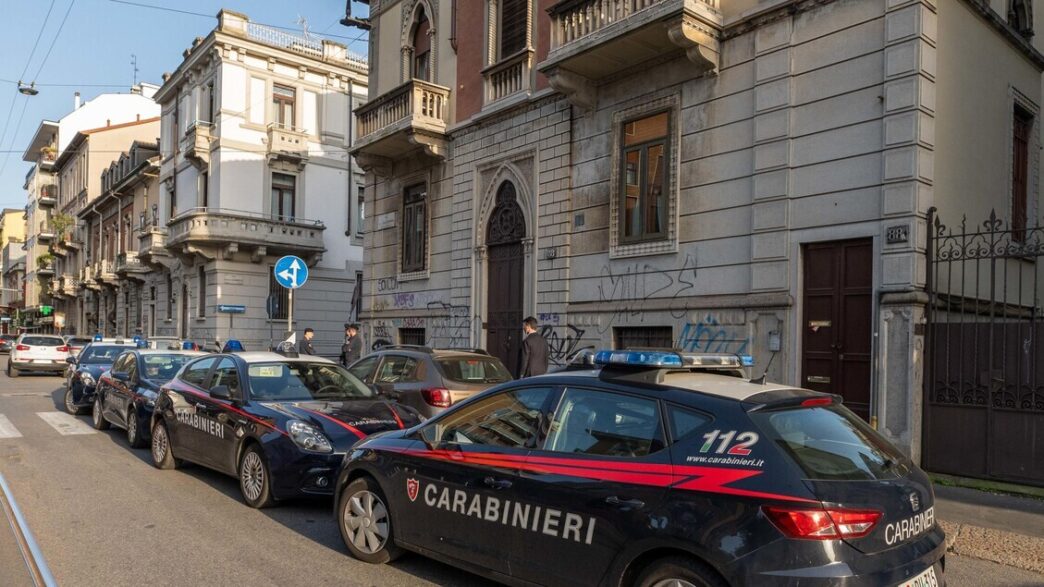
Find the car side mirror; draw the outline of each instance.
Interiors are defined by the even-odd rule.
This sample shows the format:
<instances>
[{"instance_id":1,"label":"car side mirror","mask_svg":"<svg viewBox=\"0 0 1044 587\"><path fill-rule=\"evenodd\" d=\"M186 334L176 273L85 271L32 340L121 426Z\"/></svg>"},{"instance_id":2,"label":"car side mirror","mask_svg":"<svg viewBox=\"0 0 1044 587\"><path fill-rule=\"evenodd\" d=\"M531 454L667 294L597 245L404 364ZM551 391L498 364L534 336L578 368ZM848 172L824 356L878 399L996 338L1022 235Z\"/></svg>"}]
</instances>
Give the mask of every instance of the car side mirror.
<instances>
[{"instance_id":1,"label":"car side mirror","mask_svg":"<svg viewBox=\"0 0 1044 587\"><path fill-rule=\"evenodd\" d=\"M211 388L209 393L212 398L229 401L232 399L231 393L227 385L218 385Z\"/></svg>"},{"instance_id":2,"label":"car side mirror","mask_svg":"<svg viewBox=\"0 0 1044 587\"><path fill-rule=\"evenodd\" d=\"M68 364L75 365L77 364L77 358L74 356L68 356L67 358L66 356L66 361Z\"/></svg>"},{"instance_id":3,"label":"car side mirror","mask_svg":"<svg viewBox=\"0 0 1044 587\"><path fill-rule=\"evenodd\" d=\"M122 382L127 382L130 378L129 372L112 372L111 375L113 378Z\"/></svg>"}]
</instances>

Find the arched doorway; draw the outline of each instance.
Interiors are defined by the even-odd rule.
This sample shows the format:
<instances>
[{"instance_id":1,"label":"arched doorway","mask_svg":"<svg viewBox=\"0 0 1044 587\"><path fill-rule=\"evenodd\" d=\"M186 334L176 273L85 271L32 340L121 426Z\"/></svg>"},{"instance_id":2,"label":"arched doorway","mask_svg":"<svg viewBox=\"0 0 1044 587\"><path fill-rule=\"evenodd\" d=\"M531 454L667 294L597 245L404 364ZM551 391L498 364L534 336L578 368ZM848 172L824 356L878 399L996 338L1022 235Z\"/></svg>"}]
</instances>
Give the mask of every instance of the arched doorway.
<instances>
[{"instance_id":1,"label":"arched doorway","mask_svg":"<svg viewBox=\"0 0 1044 587\"><path fill-rule=\"evenodd\" d=\"M487 277L487 351L500 359L513 375L518 375L522 333L521 326L523 318L524 257L523 240L526 230L523 212L517 202L515 185L505 180L497 190L496 205L488 221L486 240L488 256Z\"/></svg>"}]
</instances>

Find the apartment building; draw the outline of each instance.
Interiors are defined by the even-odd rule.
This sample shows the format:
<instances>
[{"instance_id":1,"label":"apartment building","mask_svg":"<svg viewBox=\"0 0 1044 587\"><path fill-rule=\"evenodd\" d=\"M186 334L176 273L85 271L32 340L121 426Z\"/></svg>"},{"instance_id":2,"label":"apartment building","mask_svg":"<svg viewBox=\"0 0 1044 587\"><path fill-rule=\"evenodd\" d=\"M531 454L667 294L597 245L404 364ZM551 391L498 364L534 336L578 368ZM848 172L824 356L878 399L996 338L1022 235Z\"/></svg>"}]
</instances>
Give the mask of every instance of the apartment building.
<instances>
[{"instance_id":1,"label":"apartment building","mask_svg":"<svg viewBox=\"0 0 1044 587\"><path fill-rule=\"evenodd\" d=\"M951 418L985 429L986 409L968 412L961 393L926 396L926 341L933 309L942 302L936 273L940 239L966 216L969 231L987 218L1011 228L1004 263L1031 284L1041 281L1031 264L1014 257L1034 254L1028 227L1040 215L1039 130L1042 58L1028 1L972 0L492 0L465 3L434 0L371 0L370 100L357 110L356 158L367 172L363 317L368 341L485 347L515 370L524 316L538 316L556 362L586 344L601 348L660 347L753 354L757 376L841 394L848 405L920 461L928 435L933 446L966 447L939 423ZM1015 438L977 438L987 453ZM1024 457L1015 474L975 471L976 476L1026 477ZM928 461L953 472L953 460L936 451ZM1032 300L1019 316L1040 315ZM958 385L935 377L941 389ZM958 293L947 291L951 310Z\"/></svg>"},{"instance_id":2,"label":"apartment building","mask_svg":"<svg viewBox=\"0 0 1044 587\"><path fill-rule=\"evenodd\" d=\"M23 306L24 286L22 280L25 268L25 252L23 248L25 240L25 211L21 209L2 209L0 213L0 333L16 332L18 313Z\"/></svg>"},{"instance_id":3,"label":"apartment building","mask_svg":"<svg viewBox=\"0 0 1044 587\"><path fill-rule=\"evenodd\" d=\"M31 164L24 187L26 194L25 319L25 327L35 331L76 333L81 326L82 312L73 310L72 294L78 286L79 259L73 255L80 245L78 227L63 228L60 235L55 233L51 220L52 216L61 216L59 227L75 216L86 195L96 197L98 190L83 191L90 178L87 174L93 170L97 173L119 155L126 145L112 148L89 162L65 160L64 166L78 170L65 178L69 191L76 190L77 197L62 200L63 208L59 208L59 179L55 169L57 161L80 131L116 127L159 116L159 106L150 98L158 86L140 82L126 93L105 93L85 102L78 91L74 95L72 111L57 121L44 120L39 125L23 155L23 161ZM41 304L53 309L42 316L39 310ZM61 267L56 275L54 263L57 259ZM55 302L61 306L58 312L53 312ZM64 292L58 297L53 299L51 293Z\"/></svg>"},{"instance_id":4,"label":"apartment building","mask_svg":"<svg viewBox=\"0 0 1044 587\"><path fill-rule=\"evenodd\" d=\"M46 290L52 301L55 319L64 331L79 333L116 333L115 319L116 307L114 298L130 289L114 275L115 250L124 251L131 232L129 211L126 223L118 213L104 218L101 211L115 207L120 213L119 204L122 196L113 192L109 180L112 166L122 163L125 168L131 164L126 154L139 155L136 144L157 144L160 130L159 116L125 123L83 130L75 134L55 163L54 170L59 180L57 212L48 220L49 231L37 237L49 239L48 253L53 271ZM111 218L121 218L115 224Z\"/></svg>"},{"instance_id":5,"label":"apartment building","mask_svg":"<svg viewBox=\"0 0 1044 587\"><path fill-rule=\"evenodd\" d=\"M219 25L205 37L196 38L176 70L167 75L155 98L162 106L158 207L146 209L146 221L139 233L142 250L165 248L172 256L160 263L168 272L160 279L158 313L152 323L164 332L210 344L215 340L240 339L248 349L266 348L287 329L288 295L273 279L272 266L282 255L297 255L309 263L311 279L294 295L295 328L314 327L318 352L335 356L343 336L341 325L354 316L352 301L362 264L359 196L363 189L363 173L349 157L351 129L350 109L366 95L367 69L365 58L351 55L343 45L312 37L294 35L248 21L245 15L223 9L217 16Z\"/></svg>"}]
</instances>

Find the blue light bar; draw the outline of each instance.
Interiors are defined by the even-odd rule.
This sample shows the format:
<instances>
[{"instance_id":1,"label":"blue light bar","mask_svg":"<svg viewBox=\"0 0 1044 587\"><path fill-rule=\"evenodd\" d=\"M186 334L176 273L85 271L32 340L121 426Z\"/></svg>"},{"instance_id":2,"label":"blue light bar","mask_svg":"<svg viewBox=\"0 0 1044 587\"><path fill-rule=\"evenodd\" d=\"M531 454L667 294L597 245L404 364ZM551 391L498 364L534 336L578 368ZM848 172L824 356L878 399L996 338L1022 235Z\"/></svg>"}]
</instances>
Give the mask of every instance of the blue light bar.
<instances>
[{"instance_id":1,"label":"blue light bar","mask_svg":"<svg viewBox=\"0 0 1044 587\"><path fill-rule=\"evenodd\" d=\"M679 368L683 366L682 358L677 353L649 351L620 351L602 350L595 355L594 363L598 365L624 365L628 366L667 367Z\"/></svg>"},{"instance_id":2,"label":"blue light bar","mask_svg":"<svg viewBox=\"0 0 1044 587\"><path fill-rule=\"evenodd\" d=\"M750 355L739 355L741 363L744 367L750 367L754 366L754 357Z\"/></svg>"}]
</instances>

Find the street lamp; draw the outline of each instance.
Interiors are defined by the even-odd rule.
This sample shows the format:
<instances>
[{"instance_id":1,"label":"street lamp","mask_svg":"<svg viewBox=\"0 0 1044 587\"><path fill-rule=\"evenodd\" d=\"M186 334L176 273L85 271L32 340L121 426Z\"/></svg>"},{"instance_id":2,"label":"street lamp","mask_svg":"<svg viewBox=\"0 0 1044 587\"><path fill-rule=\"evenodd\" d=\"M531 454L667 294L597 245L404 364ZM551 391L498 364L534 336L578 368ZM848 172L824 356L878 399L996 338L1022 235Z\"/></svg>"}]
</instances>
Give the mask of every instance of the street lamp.
<instances>
[{"instance_id":1,"label":"street lamp","mask_svg":"<svg viewBox=\"0 0 1044 587\"><path fill-rule=\"evenodd\" d=\"M31 82L30 84L25 84L19 80L18 85L18 91L24 95L31 96L36 96L39 92L35 87L35 82Z\"/></svg>"}]
</instances>

